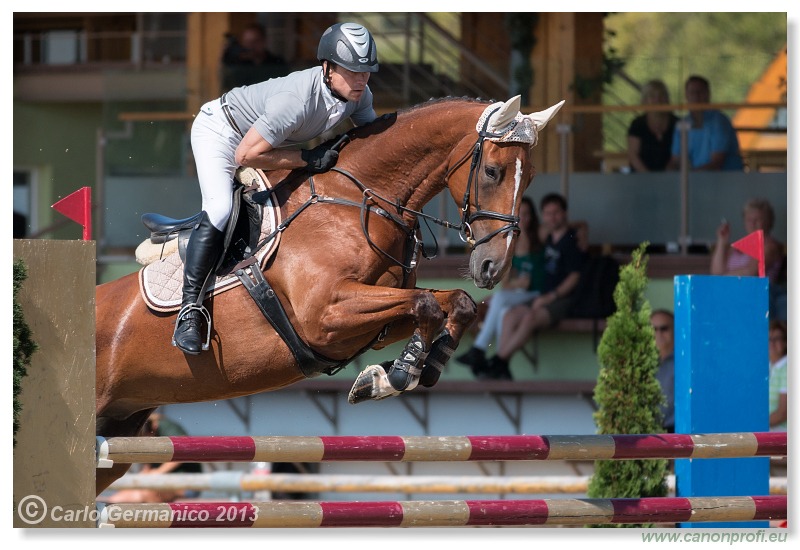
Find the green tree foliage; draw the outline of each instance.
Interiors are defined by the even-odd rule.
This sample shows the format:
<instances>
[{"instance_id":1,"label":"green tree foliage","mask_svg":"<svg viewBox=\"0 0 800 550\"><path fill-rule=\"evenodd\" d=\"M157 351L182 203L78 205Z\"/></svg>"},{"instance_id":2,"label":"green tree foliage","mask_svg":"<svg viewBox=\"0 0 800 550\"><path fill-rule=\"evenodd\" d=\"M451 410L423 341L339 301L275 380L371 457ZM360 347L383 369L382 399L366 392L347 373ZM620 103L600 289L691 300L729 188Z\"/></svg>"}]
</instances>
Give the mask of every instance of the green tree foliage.
<instances>
[{"instance_id":1,"label":"green tree foliage","mask_svg":"<svg viewBox=\"0 0 800 550\"><path fill-rule=\"evenodd\" d=\"M538 13L507 13L505 17L505 26L508 33L512 49L511 64L511 79L509 95L513 96L518 94L522 95L522 106L529 106L529 89L532 85L534 80L534 70L530 61L530 54L537 41L533 31L539 18Z\"/></svg>"},{"instance_id":2,"label":"green tree foliage","mask_svg":"<svg viewBox=\"0 0 800 550\"><path fill-rule=\"evenodd\" d=\"M16 435L19 428L19 415L21 411L21 405L18 399L21 389L22 378L27 375L27 368L30 364L32 354L36 351L37 346L32 339L32 333L24 318L23 312L17 300L17 295L22 283L27 277L27 269L21 260L13 263L13 388L13 445L16 446Z\"/></svg>"},{"instance_id":3,"label":"green tree foliage","mask_svg":"<svg viewBox=\"0 0 800 550\"><path fill-rule=\"evenodd\" d=\"M595 399L599 407L594 416L600 434L646 434L663 432L660 408L664 398L656 376L658 353L650 321L651 307L644 294L647 283L646 269L648 258L644 252L648 243L643 243L633 252L631 262L620 269L620 280L613 294L617 310L609 319L598 349L598 357L601 367L595 392ZM666 496L666 491L667 460L601 460L595 462L595 471L588 488L588 496L595 498L636 498ZM625 525L624 527L641 527L641 525ZM623 527L622 525L607 525L611 527Z\"/></svg>"}]
</instances>

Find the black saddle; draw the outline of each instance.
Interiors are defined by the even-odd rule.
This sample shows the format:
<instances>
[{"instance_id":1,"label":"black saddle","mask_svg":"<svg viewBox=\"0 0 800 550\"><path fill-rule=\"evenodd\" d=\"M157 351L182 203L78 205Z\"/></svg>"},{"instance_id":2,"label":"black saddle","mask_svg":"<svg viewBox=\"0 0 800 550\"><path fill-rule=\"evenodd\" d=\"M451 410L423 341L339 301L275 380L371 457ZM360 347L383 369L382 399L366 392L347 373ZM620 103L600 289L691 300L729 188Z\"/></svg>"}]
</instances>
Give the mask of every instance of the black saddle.
<instances>
[{"instance_id":1,"label":"black saddle","mask_svg":"<svg viewBox=\"0 0 800 550\"><path fill-rule=\"evenodd\" d=\"M200 219L202 211L190 217L182 219L177 219L155 213L144 213L141 218L143 224L150 232L150 241L154 244L162 244L176 238L181 231L192 229Z\"/></svg>"},{"instance_id":2,"label":"black saddle","mask_svg":"<svg viewBox=\"0 0 800 550\"><path fill-rule=\"evenodd\" d=\"M254 255L260 238L263 212L263 206L253 201L253 194L258 188L245 186L237 182L234 187L232 212L225 231L224 250L221 261L216 270L218 276L227 275L238 264ZM185 262L185 253L189 238L194 227L199 221L202 211L190 217L181 219L172 218L158 213L144 213L141 218L143 224L150 232L150 241L154 244L163 244L177 238L180 257Z\"/></svg>"}]
</instances>

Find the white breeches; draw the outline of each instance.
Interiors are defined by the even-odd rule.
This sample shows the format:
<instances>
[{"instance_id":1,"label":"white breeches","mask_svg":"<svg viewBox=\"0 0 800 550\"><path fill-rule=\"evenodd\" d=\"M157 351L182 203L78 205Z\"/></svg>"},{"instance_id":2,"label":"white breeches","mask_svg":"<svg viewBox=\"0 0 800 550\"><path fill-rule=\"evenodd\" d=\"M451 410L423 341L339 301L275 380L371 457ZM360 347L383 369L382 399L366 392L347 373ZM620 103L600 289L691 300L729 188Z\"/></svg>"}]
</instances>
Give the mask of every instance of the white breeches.
<instances>
[{"instance_id":1,"label":"white breeches","mask_svg":"<svg viewBox=\"0 0 800 550\"><path fill-rule=\"evenodd\" d=\"M219 99L204 104L191 127L191 142L197 170L202 197L202 210L206 211L212 224L223 232L231 213L233 184L235 172L238 167L235 160L235 151L242 139L230 126L225 117Z\"/></svg>"}]
</instances>

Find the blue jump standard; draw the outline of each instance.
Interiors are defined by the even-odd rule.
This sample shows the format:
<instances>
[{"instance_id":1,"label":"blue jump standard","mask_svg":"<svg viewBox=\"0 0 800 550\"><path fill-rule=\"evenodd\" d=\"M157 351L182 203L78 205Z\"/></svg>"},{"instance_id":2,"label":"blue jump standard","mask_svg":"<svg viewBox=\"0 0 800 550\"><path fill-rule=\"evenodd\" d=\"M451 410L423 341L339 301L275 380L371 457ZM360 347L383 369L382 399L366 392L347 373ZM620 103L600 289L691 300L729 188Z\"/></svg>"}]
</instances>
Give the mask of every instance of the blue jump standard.
<instances>
[{"instance_id":1,"label":"blue jump standard","mask_svg":"<svg viewBox=\"0 0 800 550\"><path fill-rule=\"evenodd\" d=\"M675 277L674 289L675 307L675 408L677 433L737 432L746 431L761 432L769 430L768 391L769 364L768 353L768 279L757 277L706 276L686 275ZM702 459L679 459L675 461L676 494L681 497L704 496L769 495L770 458ZM752 522L680 523L681 527L765 528L770 525L765 520Z\"/></svg>"}]
</instances>

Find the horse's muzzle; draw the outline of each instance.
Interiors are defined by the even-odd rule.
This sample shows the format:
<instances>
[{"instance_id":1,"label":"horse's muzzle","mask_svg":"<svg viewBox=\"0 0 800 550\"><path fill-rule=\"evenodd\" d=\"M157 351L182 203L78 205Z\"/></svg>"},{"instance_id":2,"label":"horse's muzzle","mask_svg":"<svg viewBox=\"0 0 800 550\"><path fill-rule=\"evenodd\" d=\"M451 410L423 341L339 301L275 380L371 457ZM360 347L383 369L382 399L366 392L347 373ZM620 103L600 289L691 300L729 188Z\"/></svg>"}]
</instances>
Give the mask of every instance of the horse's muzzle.
<instances>
[{"instance_id":1,"label":"horse's muzzle","mask_svg":"<svg viewBox=\"0 0 800 550\"><path fill-rule=\"evenodd\" d=\"M493 289L499 280L502 266L490 258L478 258L472 257L470 273L475 284L479 288Z\"/></svg>"}]
</instances>

